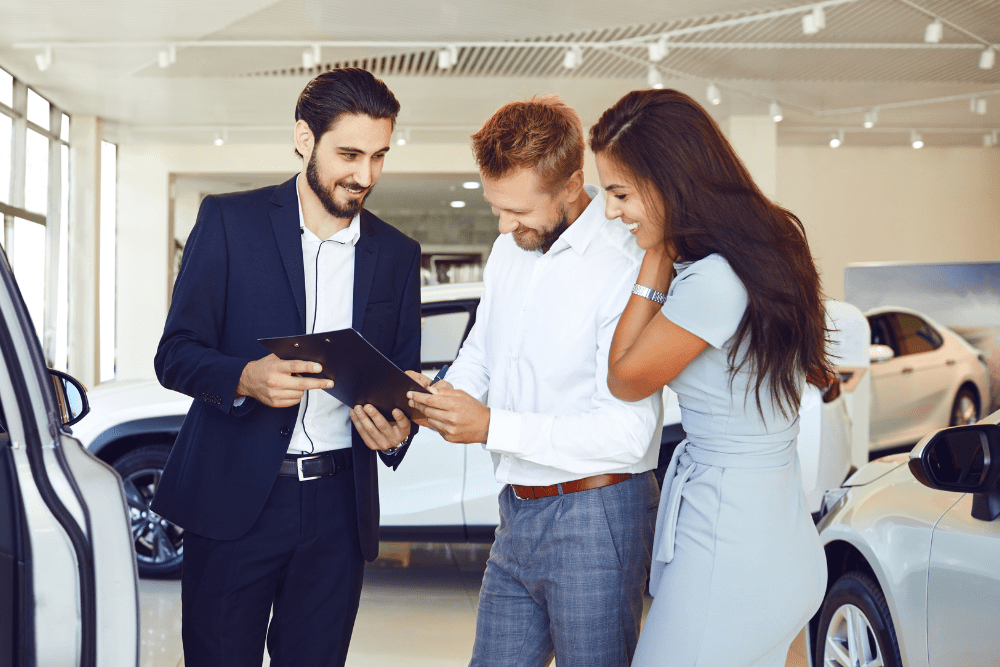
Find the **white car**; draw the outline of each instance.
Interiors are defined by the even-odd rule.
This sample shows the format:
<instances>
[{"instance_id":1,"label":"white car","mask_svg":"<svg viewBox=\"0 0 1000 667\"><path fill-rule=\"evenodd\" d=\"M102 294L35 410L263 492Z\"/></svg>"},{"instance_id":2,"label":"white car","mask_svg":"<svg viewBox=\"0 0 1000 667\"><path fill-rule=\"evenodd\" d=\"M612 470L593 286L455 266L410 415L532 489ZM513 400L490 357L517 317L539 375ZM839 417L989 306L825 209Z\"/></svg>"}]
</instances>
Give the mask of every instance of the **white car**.
<instances>
[{"instance_id":1,"label":"white car","mask_svg":"<svg viewBox=\"0 0 1000 667\"><path fill-rule=\"evenodd\" d=\"M944 427L975 423L990 405L990 378L985 356L959 336L922 313L901 307L881 307L866 312L871 330L871 370L872 396L870 431L872 451L913 444L929 433Z\"/></svg>"},{"instance_id":2,"label":"white car","mask_svg":"<svg viewBox=\"0 0 1000 667\"><path fill-rule=\"evenodd\" d=\"M828 562L828 588L820 610L807 626L806 641L810 664L819 667L883 666L890 667L977 667L1000 664L1000 635L997 631L1000 599L1000 410L972 426L951 427L926 436L911 452L884 457L861 469L839 488L828 492L818 526Z\"/></svg>"},{"instance_id":3,"label":"white car","mask_svg":"<svg viewBox=\"0 0 1000 667\"><path fill-rule=\"evenodd\" d=\"M155 380L104 383L90 392L91 414L74 428L76 436L97 456L113 465L124 479L131 515L140 574L154 576L170 575L179 571L183 555L183 530L151 514L148 508L173 441L193 399L161 387ZM498 495L502 486L495 481L491 455L479 446L448 443L431 429L420 429L403 463L396 472L380 465L381 539L388 541L490 541L499 522ZM824 490L838 486L848 475L851 464L851 422L839 382L824 391L809 384L802 398L799 446L804 488L812 511L819 511ZM422 287L422 324L421 370L430 377L454 358L473 325L483 287L482 282ZM661 479L674 447L684 438L676 394L664 390L664 420L657 476Z\"/></svg>"},{"instance_id":4,"label":"white car","mask_svg":"<svg viewBox=\"0 0 1000 667\"><path fill-rule=\"evenodd\" d=\"M84 388L67 375L45 369L41 348L4 253L0 248L0 620L0 665L70 665L92 667L134 667L138 664L139 612L136 568L121 481L112 469L92 456L64 429L87 412Z\"/></svg>"}]
</instances>

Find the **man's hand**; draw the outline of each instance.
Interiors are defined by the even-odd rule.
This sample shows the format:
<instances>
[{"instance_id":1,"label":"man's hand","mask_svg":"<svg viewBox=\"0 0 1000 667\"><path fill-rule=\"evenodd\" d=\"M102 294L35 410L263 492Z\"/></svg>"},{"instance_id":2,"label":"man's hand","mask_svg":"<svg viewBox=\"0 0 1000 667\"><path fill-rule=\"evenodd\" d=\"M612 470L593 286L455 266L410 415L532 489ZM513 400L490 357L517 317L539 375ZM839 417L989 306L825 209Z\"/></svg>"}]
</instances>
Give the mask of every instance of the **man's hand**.
<instances>
[{"instance_id":1,"label":"man's hand","mask_svg":"<svg viewBox=\"0 0 1000 667\"><path fill-rule=\"evenodd\" d=\"M239 381L236 394L251 397L268 406L278 408L289 407L299 404L306 390L331 388L335 385L332 380L300 377L296 373L319 373L322 369L321 365L314 362L295 360L282 360L272 354L261 359L249 362L244 368Z\"/></svg>"},{"instance_id":2,"label":"man's hand","mask_svg":"<svg viewBox=\"0 0 1000 667\"><path fill-rule=\"evenodd\" d=\"M409 377L425 388L428 388L432 393L436 391L436 388L446 383L440 382L436 384L434 389L430 389L431 383L431 379L421 373L407 369L406 373ZM422 427L430 427L427 418L420 409L420 406L414 406L413 400L408 403L416 410L412 421Z\"/></svg>"},{"instance_id":3,"label":"man's hand","mask_svg":"<svg viewBox=\"0 0 1000 667\"><path fill-rule=\"evenodd\" d=\"M392 415L396 421L392 423L388 422L374 406L368 404L363 407L359 405L354 407L350 412L351 420L365 443L371 449L377 451L383 451L395 448L405 441L410 435L411 427L410 422L402 411L394 408Z\"/></svg>"},{"instance_id":4,"label":"man's hand","mask_svg":"<svg viewBox=\"0 0 1000 667\"><path fill-rule=\"evenodd\" d=\"M489 429L490 409L464 391L454 389L448 382L440 381L429 388L433 393L408 392L409 405L423 412L427 419L427 425L436 430L449 442L466 444L487 442Z\"/></svg>"}]
</instances>

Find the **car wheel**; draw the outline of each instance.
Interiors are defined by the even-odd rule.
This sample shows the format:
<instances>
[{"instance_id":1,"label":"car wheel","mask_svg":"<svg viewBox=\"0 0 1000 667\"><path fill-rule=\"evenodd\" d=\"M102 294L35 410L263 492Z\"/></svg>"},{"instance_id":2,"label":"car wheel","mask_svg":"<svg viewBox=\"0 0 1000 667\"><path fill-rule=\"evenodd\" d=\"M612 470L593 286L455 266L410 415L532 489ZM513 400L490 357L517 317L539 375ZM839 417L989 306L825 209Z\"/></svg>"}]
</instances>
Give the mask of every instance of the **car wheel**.
<instances>
[{"instance_id":1,"label":"car wheel","mask_svg":"<svg viewBox=\"0 0 1000 667\"><path fill-rule=\"evenodd\" d=\"M949 426L953 426L974 424L979 421L979 412L978 403L975 395L972 390L967 387L962 387L957 394L952 407Z\"/></svg>"},{"instance_id":2,"label":"car wheel","mask_svg":"<svg viewBox=\"0 0 1000 667\"><path fill-rule=\"evenodd\" d=\"M826 667L902 667L896 635L889 611L882 591L872 577L864 573L855 571L847 573L840 577L829 590L823 603L816 638L814 664Z\"/></svg>"},{"instance_id":3,"label":"car wheel","mask_svg":"<svg viewBox=\"0 0 1000 667\"><path fill-rule=\"evenodd\" d=\"M183 558L183 529L160 517L149 508L171 449L169 445L150 445L137 448L123 455L112 464L123 480L130 518L139 574L143 577L158 578L175 576L180 572Z\"/></svg>"}]
</instances>

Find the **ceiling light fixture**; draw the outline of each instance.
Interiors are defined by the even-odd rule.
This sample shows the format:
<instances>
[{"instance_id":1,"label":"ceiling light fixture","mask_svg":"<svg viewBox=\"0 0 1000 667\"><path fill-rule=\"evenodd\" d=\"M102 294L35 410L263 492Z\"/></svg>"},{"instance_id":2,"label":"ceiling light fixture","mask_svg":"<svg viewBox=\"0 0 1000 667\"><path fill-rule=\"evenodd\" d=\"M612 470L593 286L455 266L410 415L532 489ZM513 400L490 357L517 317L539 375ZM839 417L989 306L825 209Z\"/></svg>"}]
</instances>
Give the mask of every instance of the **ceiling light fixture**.
<instances>
[{"instance_id":1,"label":"ceiling light fixture","mask_svg":"<svg viewBox=\"0 0 1000 667\"><path fill-rule=\"evenodd\" d=\"M302 54L302 66L306 69L311 69L319 65L321 61L321 48L319 44L313 44L310 48L303 51Z\"/></svg>"},{"instance_id":2,"label":"ceiling light fixture","mask_svg":"<svg viewBox=\"0 0 1000 667\"><path fill-rule=\"evenodd\" d=\"M437 58L437 65L439 69L448 69L457 63L458 59L458 47L453 45L449 45L438 51Z\"/></svg>"},{"instance_id":3,"label":"ceiling light fixture","mask_svg":"<svg viewBox=\"0 0 1000 667\"><path fill-rule=\"evenodd\" d=\"M480 187L480 183L476 181L467 181L462 184L464 189L470 189L468 190L477 189Z\"/></svg>"},{"instance_id":4,"label":"ceiling light fixture","mask_svg":"<svg viewBox=\"0 0 1000 667\"><path fill-rule=\"evenodd\" d=\"M214 138L214 146L223 146L227 139L227 131L223 130L222 132L216 132Z\"/></svg>"},{"instance_id":5,"label":"ceiling light fixture","mask_svg":"<svg viewBox=\"0 0 1000 667\"><path fill-rule=\"evenodd\" d=\"M466 206L466 202L460 200L450 201L450 206L453 208L463 208Z\"/></svg>"},{"instance_id":6,"label":"ceiling light fixture","mask_svg":"<svg viewBox=\"0 0 1000 667\"><path fill-rule=\"evenodd\" d=\"M403 146L407 144L410 140L410 129L408 128L402 129L402 128L396 131L396 139L395 143L399 146Z\"/></svg>"},{"instance_id":7,"label":"ceiling light fixture","mask_svg":"<svg viewBox=\"0 0 1000 667\"><path fill-rule=\"evenodd\" d=\"M829 144L831 148L837 148L841 146L844 140L844 130L838 130L837 134L832 135Z\"/></svg>"},{"instance_id":8,"label":"ceiling light fixture","mask_svg":"<svg viewBox=\"0 0 1000 667\"><path fill-rule=\"evenodd\" d=\"M775 123L779 122L783 120L783 115L782 110L780 106L776 101L771 101L769 108L769 113Z\"/></svg>"},{"instance_id":9,"label":"ceiling light fixture","mask_svg":"<svg viewBox=\"0 0 1000 667\"><path fill-rule=\"evenodd\" d=\"M984 98L971 97L970 100L970 112L980 115L985 115L987 112L987 100Z\"/></svg>"},{"instance_id":10,"label":"ceiling light fixture","mask_svg":"<svg viewBox=\"0 0 1000 667\"><path fill-rule=\"evenodd\" d=\"M802 30L805 35L812 35L817 33L826 27L825 17L825 13L822 6L814 6L811 11L802 17Z\"/></svg>"},{"instance_id":11,"label":"ceiling light fixture","mask_svg":"<svg viewBox=\"0 0 1000 667\"><path fill-rule=\"evenodd\" d=\"M39 70L43 72L49 69L52 63L52 47L46 46L42 53L36 54L35 59L36 64Z\"/></svg>"},{"instance_id":12,"label":"ceiling light fixture","mask_svg":"<svg viewBox=\"0 0 1000 667\"><path fill-rule=\"evenodd\" d=\"M574 69L580 65L581 65L583 60L582 47L572 46L566 50L563 60L563 67L567 69Z\"/></svg>"},{"instance_id":13,"label":"ceiling light fixture","mask_svg":"<svg viewBox=\"0 0 1000 667\"><path fill-rule=\"evenodd\" d=\"M871 129L877 123L878 119L878 107L874 107L872 110L864 114L864 119L863 126L867 129Z\"/></svg>"},{"instance_id":14,"label":"ceiling light fixture","mask_svg":"<svg viewBox=\"0 0 1000 667\"><path fill-rule=\"evenodd\" d=\"M983 135L982 143L983 147L987 147L988 148L994 146L995 143L993 135L989 133Z\"/></svg>"},{"instance_id":15,"label":"ceiling light fixture","mask_svg":"<svg viewBox=\"0 0 1000 667\"><path fill-rule=\"evenodd\" d=\"M924 147L924 143L920 134L915 131L917 130L912 130L910 137L911 145L914 149L918 149Z\"/></svg>"},{"instance_id":16,"label":"ceiling light fixture","mask_svg":"<svg viewBox=\"0 0 1000 667\"><path fill-rule=\"evenodd\" d=\"M992 69L995 63L995 59L996 51L991 47L987 47L981 54L978 65L980 69L987 70Z\"/></svg>"},{"instance_id":17,"label":"ceiling light fixture","mask_svg":"<svg viewBox=\"0 0 1000 667\"><path fill-rule=\"evenodd\" d=\"M647 82L650 87L656 89L662 89L664 86L662 75L654 64L650 64L648 69L647 78Z\"/></svg>"},{"instance_id":18,"label":"ceiling light fixture","mask_svg":"<svg viewBox=\"0 0 1000 667\"><path fill-rule=\"evenodd\" d=\"M721 93L717 86L712 81L708 86L706 90L706 95L709 102L714 105L719 105L721 102Z\"/></svg>"},{"instance_id":19,"label":"ceiling light fixture","mask_svg":"<svg viewBox=\"0 0 1000 667\"><path fill-rule=\"evenodd\" d=\"M648 57L651 62L658 62L665 58L669 51L668 42L665 35L655 42L648 44Z\"/></svg>"},{"instance_id":20,"label":"ceiling light fixture","mask_svg":"<svg viewBox=\"0 0 1000 667\"><path fill-rule=\"evenodd\" d=\"M943 36L943 25L939 19L935 19L932 23L928 24L925 29L924 40L927 43L939 43Z\"/></svg>"}]
</instances>

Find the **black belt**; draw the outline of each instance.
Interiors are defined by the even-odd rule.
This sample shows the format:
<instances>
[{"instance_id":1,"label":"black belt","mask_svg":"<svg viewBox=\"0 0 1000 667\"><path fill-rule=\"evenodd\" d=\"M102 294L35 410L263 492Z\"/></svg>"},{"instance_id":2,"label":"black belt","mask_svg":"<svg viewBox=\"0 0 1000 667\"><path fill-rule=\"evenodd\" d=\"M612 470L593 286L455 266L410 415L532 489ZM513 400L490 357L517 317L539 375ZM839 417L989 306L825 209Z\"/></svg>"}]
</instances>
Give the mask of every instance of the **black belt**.
<instances>
[{"instance_id":1,"label":"black belt","mask_svg":"<svg viewBox=\"0 0 1000 667\"><path fill-rule=\"evenodd\" d=\"M295 456L288 456L282 461L278 475L296 477L301 481L306 481L323 476L335 475L340 472L353 468L353 459L350 449L345 448L315 455Z\"/></svg>"}]
</instances>

